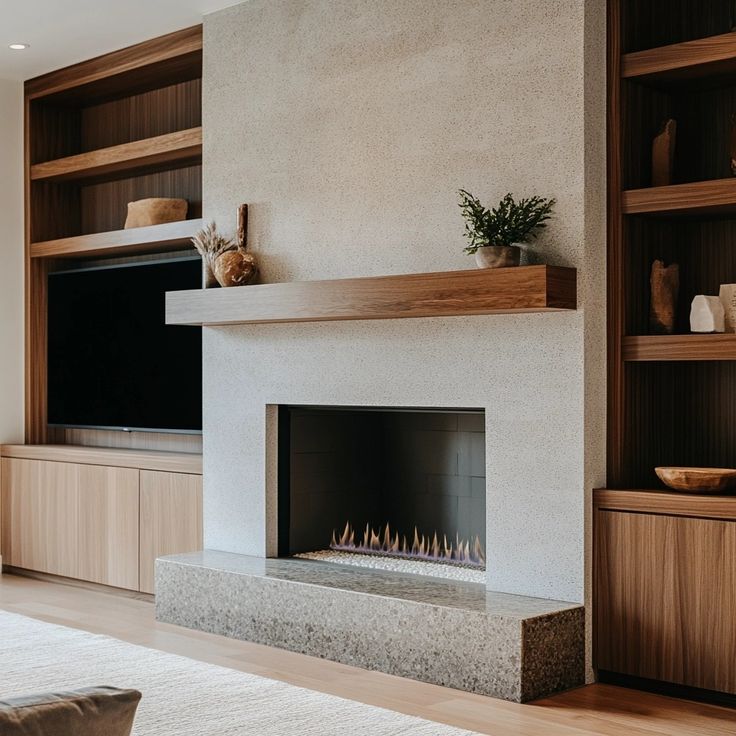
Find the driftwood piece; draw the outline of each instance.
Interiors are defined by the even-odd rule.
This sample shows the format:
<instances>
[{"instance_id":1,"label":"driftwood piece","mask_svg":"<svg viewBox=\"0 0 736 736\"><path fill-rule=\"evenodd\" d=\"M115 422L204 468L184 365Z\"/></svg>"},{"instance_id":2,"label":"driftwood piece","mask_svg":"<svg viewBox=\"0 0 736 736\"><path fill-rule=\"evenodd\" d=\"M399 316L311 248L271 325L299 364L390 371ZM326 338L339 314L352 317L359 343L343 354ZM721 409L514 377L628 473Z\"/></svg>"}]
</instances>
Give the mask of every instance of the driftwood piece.
<instances>
[{"instance_id":1,"label":"driftwood piece","mask_svg":"<svg viewBox=\"0 0 736 736\"><path fill-rule=\"evenodd\" d=\"M679 289L679 264L672 264L665 267L664 262L656 259L652 265L650 280L651 295L650 306L650 333L655 334L672 334L675 326L675 315Z\"/></svg>"},{"instance_id":2,"label":"driftwood piece","mask_svg":"<svg viewBox=\"0 0 736 736\"><path fill-rule=\"evenodd\" d=\"M652 186L665 186L673 184L674 159L677 125L675 119L669 119L664 122L660 131L653 141L652 148Z\"/></svg>"},{"instance_id":3,"label":"driftwood piece","mask_svg":"<svg viewBox=\"0 0 736 736\"><path fill-rule=\"evenodd\" d=\"M238 209L237 215L236 244L238 249L247 250L248 204L241 204Z\"/></svg>"}]
</instances>

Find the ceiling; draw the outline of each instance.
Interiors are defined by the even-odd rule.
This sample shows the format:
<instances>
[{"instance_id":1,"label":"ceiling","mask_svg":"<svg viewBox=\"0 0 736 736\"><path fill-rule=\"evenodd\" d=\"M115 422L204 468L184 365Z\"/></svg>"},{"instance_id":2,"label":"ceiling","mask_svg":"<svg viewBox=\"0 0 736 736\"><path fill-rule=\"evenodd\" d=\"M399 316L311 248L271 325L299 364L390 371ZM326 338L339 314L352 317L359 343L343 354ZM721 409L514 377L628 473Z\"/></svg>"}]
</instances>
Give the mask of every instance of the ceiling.
<instances>
[{"instance_id":1,"label":"ceiling","mask_svg":"<svg viewBox=\"0 0 736 736\"><path fill-rule=\"evenodd\" d=\"M23 80L176 30L200 23L204 15L243 1L241 0L118 0L0 0L0 78ZM30 43L29 49L21 51L9 50L9 43Z\"/></svg>"}]
</instances>

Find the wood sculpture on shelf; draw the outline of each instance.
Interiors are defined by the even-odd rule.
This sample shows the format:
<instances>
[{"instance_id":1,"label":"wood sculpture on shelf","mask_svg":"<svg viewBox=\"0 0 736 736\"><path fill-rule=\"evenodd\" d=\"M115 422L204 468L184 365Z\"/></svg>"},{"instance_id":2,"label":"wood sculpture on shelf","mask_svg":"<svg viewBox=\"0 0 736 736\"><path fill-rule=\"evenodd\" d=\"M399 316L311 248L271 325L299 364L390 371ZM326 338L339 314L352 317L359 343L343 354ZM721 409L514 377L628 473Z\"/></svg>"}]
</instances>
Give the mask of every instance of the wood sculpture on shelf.
<instances>
[{"instance_id":1,"label":"wood sculpture on shelf","mask_svg":"<svg viewBox=\"0 0 736 736\"><path fill-rule=\"evenodd\" d=\"M669 185L673 183L674 160L677 124L674 119L669 119L664 122L660 131L654 139L652 147L652 186L656 187Z\"/></svg>"},{"instance_id":2,"label":"wood sculpture on shelf","mask_svg":"<svg viewBox=\"0 0 736 736\"><path fill-rule=\"evenodd\" d=\"M655 334L672 334L675 326L675 317L679 288L679 264L673 264L665 266L663 260L655 260L652 266L650 278L651 297L650 306L650 333Z\"/></svg>"}]
</instances>

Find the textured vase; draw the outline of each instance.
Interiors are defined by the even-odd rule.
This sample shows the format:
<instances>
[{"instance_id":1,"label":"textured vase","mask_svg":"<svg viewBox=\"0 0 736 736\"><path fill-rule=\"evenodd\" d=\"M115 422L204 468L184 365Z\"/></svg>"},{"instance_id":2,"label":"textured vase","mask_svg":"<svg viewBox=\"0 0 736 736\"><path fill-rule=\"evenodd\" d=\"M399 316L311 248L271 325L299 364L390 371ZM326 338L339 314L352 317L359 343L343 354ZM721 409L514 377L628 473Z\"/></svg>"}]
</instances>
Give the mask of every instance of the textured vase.
<instances>
[{"instance_id":1,"label":"textured vase","mask_svg":"<svg viewBox=\"0 0 736 736\"><path fill-rule=\"evenodd\" d=\"M475 254L476 265L480 268L500 268L517 266L520 264L521 250L519 246L511 245L513 246L483 246L478 248Z\"/></svg>"},{"instance_id":2,"label":"textured vase","mask_svg":"<svg viewBox=\"0 0 736 736\"><path fill-rule=\"evenodd\" d=\"M256 276L258 270L256 260L252 255L242 250L233 250L222 254L215 260L213 269L214 275L221 287L241 286L250 283Z\"/></svg>"}]
</instances>

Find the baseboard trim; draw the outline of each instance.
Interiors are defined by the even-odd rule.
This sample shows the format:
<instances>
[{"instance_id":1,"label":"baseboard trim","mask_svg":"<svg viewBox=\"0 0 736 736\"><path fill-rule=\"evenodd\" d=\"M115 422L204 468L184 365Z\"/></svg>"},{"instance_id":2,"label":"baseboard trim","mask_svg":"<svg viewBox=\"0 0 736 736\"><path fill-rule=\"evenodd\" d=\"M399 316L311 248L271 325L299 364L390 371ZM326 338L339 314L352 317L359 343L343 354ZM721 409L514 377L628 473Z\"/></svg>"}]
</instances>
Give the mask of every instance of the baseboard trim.
<instances>
[{"instance_id":1,"label":"baseboard trim","mask_svg":"<svg viewBox=\"0 0 736 736\"><path fill-rule=\"evenodd\" d=\"M607 671L598 670L598 681L602 683L640 690L666 696L732 708L736 708L736 694L732 694L639 677Z\"/></svg>"},{"instance_id":2,"label":"baseboard trim","mask_svg":"<svg viewBox=\"0 0 736 736\"><path fill-rule=\"evenodd\" d=\"M91 582L49 574L12 566L5 565L1 567L3 573L25 577L45 582L51 582L72 587L95 591L126 598L134 599L152 603L155 603L155 596L151 594L119 588Z\"/></svg>"}]
</instances>

